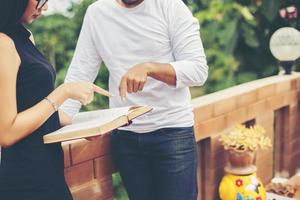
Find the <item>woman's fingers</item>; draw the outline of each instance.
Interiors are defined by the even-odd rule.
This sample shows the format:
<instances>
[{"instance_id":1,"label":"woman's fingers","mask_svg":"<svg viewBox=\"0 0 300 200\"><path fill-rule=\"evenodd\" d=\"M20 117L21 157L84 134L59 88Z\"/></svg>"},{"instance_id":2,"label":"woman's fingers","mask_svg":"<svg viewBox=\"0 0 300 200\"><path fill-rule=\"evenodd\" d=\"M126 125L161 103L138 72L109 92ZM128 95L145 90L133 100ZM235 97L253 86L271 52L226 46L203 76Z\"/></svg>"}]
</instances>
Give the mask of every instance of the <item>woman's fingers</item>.
<instances>
[{"instance_id":1,"label":"woman's fingers","mask_svg":"<svg viewBox=\"0 0 300 200\"><path fill-rule=\"evenodd\" d=\"M80 101L82 105L86 105L91 103L93 101L94 97L94 92L105 96L112 97L113 95L109 92L92 83L88 82L84 82L86 83L83 83L81 91L81 96Z\"/></svg>"},{"instance_id":2,"label":"woman's fingers","mask_svg":"<svg viewBox=\"0 0 300 200\"><path fill-rule=\"evenodd\" d=\"M110 97L114 96L109 92L103 89L96 85L93 85L93 88L94 92L95 92L102 95Z\"/></svg>"}]
</instances>

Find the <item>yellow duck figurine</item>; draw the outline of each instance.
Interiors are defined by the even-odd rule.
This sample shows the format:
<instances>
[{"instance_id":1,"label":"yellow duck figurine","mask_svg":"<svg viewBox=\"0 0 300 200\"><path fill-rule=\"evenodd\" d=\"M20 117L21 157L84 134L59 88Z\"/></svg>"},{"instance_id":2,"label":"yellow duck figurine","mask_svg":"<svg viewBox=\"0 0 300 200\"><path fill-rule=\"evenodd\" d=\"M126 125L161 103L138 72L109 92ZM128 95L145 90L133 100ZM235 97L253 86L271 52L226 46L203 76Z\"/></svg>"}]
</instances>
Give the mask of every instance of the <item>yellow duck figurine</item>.
<instances>
[{"instance_id":1,"label":"yellow duck figurine","mask_svg":"<svg viewBox=\"0 0 300 200\"><path fill-rule=\"evenodd\" d=\"M240 175L226 174L223 178L220 184L219 191L220 196L221 200L266 200L266 193L262 183L257 178L255 173L248 175Z\"/></svg>"}]
</instances>

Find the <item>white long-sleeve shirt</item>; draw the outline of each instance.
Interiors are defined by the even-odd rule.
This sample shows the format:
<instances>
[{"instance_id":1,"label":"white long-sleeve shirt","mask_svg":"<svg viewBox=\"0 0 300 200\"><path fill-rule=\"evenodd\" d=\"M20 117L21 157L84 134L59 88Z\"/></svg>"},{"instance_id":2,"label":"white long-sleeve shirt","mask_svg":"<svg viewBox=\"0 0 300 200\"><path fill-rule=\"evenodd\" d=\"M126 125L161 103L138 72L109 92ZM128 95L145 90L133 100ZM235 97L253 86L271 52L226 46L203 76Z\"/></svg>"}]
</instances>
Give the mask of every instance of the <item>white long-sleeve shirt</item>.
<instances>
[{"instance_id":1,"label":"white long-sleeve shirt","mask_svg":"<svg viewBox=\"0 0 300 200\"><path fill-rule=\"evenodd\" d=\"M208 69L205 55L199 33L199 24L182 0L145 0L140 4L133 8L126 8L121 6L114 0L100 0L90 5L86 13L73 59L70 66L65 80L66 82L83 81L89 81L94 82L99 70L102 61L105 63L109 71L109 90L116 96L109 99L110 108L140 104L145 104L150 106L154 109L147 114L135 119L131 125L124 128L121 128L141 133L168 127L187 127L193 125L193 117L192 108L190 103L191 97L189 90L189 86L200 86L206 81L208 73ZM150 77L149 76L142 92L127 94L127 99L123 102L119 96L119 86L121 78L130 68L137 64L147 62L168 63L172 65L176 73L176 86L171 86ZM78 112L81 106L79 102L72 100L68 100L61 107L65 112L72 116Z\"/></svg>"}]
</instances>

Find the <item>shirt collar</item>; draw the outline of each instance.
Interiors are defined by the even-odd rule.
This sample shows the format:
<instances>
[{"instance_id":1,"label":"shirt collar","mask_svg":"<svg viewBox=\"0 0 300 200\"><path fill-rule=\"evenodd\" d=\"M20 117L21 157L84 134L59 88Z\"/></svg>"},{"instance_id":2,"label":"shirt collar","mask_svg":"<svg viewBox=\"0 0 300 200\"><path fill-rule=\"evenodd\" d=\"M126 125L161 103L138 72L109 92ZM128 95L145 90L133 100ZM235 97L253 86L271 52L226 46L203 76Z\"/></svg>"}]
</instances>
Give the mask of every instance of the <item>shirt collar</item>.
<instances>
[{"instance_id":1,"label":"shirt collar","mask_svg":"<svg viewBox=\"0 0 300 200\"><path fill-rule=\"evenodd\" d=\"M31 37L31 34L22 24L18 24L12 28L9 32L9 35L12 37L17 37L23 39L21 40L25 40L29 39L30 35Z\"/></svg>"}]
</instances>

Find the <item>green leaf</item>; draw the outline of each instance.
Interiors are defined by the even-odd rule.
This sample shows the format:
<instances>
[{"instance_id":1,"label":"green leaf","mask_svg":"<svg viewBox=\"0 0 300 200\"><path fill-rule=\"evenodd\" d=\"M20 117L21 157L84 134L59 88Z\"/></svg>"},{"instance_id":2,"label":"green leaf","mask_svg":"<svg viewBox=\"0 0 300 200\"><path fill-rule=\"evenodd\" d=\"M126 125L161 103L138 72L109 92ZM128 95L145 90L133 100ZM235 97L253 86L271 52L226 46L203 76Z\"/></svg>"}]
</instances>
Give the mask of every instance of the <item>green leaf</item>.
<instances>
[{"instance_id":1,"label":"green leaf","mask_svg":"<svg viewBox=\"0 0 300 200\"><path fill-rule=\"evenodd\" d=\"M255 48L259 47L259 43L256 37L256 32L255 34L254 26L253 28L249 25L244 23L244 24L241 25L242 33L243 38L245 39L245 43L249 46L253 48Z\"/></svg>"}]
</instances>

